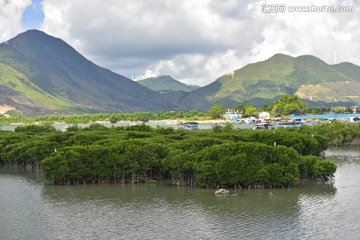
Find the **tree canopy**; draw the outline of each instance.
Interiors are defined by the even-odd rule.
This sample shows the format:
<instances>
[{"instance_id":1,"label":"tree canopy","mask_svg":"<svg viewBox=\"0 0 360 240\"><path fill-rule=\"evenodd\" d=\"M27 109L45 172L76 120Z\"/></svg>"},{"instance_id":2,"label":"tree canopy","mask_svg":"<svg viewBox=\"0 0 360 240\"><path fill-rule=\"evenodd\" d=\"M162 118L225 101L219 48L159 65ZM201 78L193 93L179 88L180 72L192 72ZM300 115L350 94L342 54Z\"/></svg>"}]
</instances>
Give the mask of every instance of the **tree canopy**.
<instances>
[{"instance_id":1,"label":"tree canopy","mask_svg":"<svg viewBox=\"0 0 360 240\"><path fill-rule=\"evenodd\" d=\"M212 118L214 119L219 118L225 113L227 108L226 107L225 105L218 104L214 104L208 112L208 115Z\"/></svg>"},{"instance_id":2,"label":"tree canopy","mask_svg":"<svg viewBox=\"0 0 360 240\"><path fill-rule=\"evenodd\" d=\"M46 178L51 182L57 184L102 183L137 183L171 178L178 185L189 185L205 187L286 187L296 184L300 178L326 178L332 175L336 169L336 165L327 161L320 157L322 152L327 148L327 138L306 131L306 129L294 131L279 129L272 131L240 130L225 126L219 131L208 130L194 131L186 131L182 129L165 128L159 127L153 128L145 124L125 127L114 127L108 128L98 124L94 124L89 127L83 128L72 127L71 131L61 132L51 130L46 127L42 128L30 126L22 128L15 132L2 131L0 135L0 165L10 164L25 167L41 168Z\"/></svg>"},{"instance_id":3,"label":"tree canopy","mask_svg":"<svg viewBox=\"0 0 360 240\"><path fill-rule=\"evenodd\" d=\"M307 108L307 104L299 99L298 96L294 95L282 95L279 100L278 100L274 103L272 107L272 111L275 115L279 113L282 115L297 114L301 114L305 112Z\"/></svg>"}]
</instances>

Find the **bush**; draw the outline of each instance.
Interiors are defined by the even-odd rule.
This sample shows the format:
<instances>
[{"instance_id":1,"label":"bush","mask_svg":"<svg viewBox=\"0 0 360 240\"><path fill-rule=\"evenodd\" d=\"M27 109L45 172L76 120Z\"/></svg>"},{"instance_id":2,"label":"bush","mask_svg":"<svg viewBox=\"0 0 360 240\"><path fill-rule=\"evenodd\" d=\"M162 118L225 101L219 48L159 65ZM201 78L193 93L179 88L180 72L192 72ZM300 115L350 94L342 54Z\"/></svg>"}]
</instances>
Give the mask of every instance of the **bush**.
<instances>
[{"instance_id":1,"label":"bush","mask_svg":"<svg viewBox=\"0 0 360 240\"><path fill-rule=\"evenodd\" d=\"M25 126L19 126L15 128L15 132L22 132L37 133L52 132L56 132L57 130L56 131L55 127L48 125L29 125Z\"/></svg>"}]
</instances>

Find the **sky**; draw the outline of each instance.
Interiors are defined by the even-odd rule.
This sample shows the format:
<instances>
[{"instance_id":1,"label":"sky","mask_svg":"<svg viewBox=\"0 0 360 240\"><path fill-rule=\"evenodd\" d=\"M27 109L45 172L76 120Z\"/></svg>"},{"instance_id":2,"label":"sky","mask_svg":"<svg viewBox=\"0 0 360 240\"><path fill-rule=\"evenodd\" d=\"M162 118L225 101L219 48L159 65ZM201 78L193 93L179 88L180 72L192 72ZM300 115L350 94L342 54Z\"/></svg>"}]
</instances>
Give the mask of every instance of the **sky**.
<instances>
[{"instance_id":1,"label":"sky","mask_svg":"<svg viewBox=\"0 0 360 240\"><path fill-rule=\"evenodd\" d=\"M288 54L294 57L309 54L316 56L328 63L351 62L360 66L360 1L353 0L238 0L85 0L0 0L0 42L5 41L28 29L37 29L64 40L84 56L98 65L135 80L162 75L170 75L183 83L204 86L214 81L219 77L254 62L263 61L278 53ZM330 11L330 7L334 8L338 12Z\"/></svg>"}]
</instances>

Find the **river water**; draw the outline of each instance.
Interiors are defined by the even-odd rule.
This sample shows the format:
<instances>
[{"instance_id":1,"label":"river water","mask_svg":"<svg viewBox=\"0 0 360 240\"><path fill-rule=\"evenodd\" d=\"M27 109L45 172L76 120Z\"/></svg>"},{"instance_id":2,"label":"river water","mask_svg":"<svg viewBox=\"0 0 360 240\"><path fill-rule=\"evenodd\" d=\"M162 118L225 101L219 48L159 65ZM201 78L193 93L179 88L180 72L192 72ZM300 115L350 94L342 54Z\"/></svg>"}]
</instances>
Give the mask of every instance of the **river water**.
<instances>
[{"instance_id":1,"label":"river water","mask_svg":"<svg viewBox=\"0 0 360 240\"><path fill-rule=\"evenodd\" d=\"M43 239L360 239L360 203L359 199L360 185L360 149L334 148L326 152L326 156L337 164L338 168L333 180L327 183L307 181L289 189L268 189L230 190L230 197L216 197L213 189L205 189L185 187L177 187L165 182L153 184L53 186L45 184L42 174L27 171L10 169L0 169L0 240Z\"/></svg>"}]
</instances>

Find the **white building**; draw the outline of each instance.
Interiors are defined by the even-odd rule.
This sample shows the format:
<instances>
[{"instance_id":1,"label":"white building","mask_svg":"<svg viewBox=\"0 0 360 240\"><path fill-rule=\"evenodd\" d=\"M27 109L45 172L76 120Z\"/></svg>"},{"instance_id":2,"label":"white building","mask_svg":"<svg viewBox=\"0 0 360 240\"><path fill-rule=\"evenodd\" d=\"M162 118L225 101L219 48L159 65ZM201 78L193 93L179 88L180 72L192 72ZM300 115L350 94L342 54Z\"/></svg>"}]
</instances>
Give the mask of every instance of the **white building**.
<instances>
[{"instance_id":1,"label":"white building","mask_svg":"<svg viewBox=\"0 0 360 240\"><path fill-rule=\"evenodd\" d=\"M259 118L262 122L266 122L270 120L270 113L266 112L260 112L259 114Z\"/></svg>"},{"instance_id":2,"label":"white building","mask_svg":"<svg viewBox=\"0 0 360 240\"><path fill-rule=\"evenodd\" d=\"M246 117L244 121L247 125L248 124L256 123L257 122L257 118L253 117L248 117L247 118Z\"/></svg>"}]
</instances>

